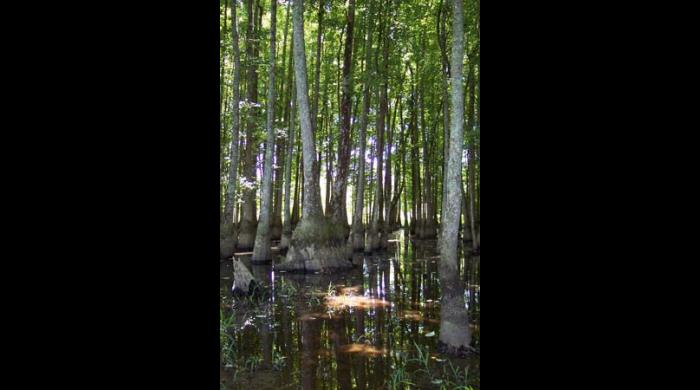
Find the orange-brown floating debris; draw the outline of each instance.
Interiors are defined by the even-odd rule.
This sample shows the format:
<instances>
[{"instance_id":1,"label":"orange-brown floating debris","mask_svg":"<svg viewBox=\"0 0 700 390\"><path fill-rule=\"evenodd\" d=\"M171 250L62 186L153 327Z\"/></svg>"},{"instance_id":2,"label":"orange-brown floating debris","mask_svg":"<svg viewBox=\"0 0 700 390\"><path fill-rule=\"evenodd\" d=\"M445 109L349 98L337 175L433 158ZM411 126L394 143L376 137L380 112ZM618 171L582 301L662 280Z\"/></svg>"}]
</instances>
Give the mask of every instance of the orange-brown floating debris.
<instances>
[{"instance_id":1,"label":"orange-brown floating debris","mask_svg":"<svg viewBox=\"0 0 700 390\"><path fill-rule=\"evenodd\" d=\"M330 296L325 298L325 303L327 307L334 309L341 309L346 307L363 309L390 306L390 302L385 300L354 295L341 295L339 296Z\"/></svg>"},{"instance_id":2,"label":"orange-brown floating debris","mask_svg":"<svg viewBox=\"0 0 700 390\"><path fill-rule=\"evenodd\" d=\"M342 287L340 290L341 294L348 295L358 294L362 288L361 284L356 286L346 287Z\"/></svg>"},{"instance_id":3,"label":"orange-brown floating debris","mask_svg":"<svg viewBox=\"0 0 700 390\"><path fill-rule=\"evenodd\" d=\"M406 310L398 315L402 318L409 321L422 322L434 324L439 324L439 320L432 318L424 318L421 312L413 310Z\"/></svg>"},{"instance_id":4,"label":"orange-brown floating debris","mask_svg":"<svg viewBox=\"0 0 700 390\"><path fill-rule=\"evenodd\" d=\"M349 344L339 347L338 351L341 353L350 353L368 356L377 356L387 353L386 349L379 349L371 345L355 343L356 344Z\"/></svg>"}]
</instances>

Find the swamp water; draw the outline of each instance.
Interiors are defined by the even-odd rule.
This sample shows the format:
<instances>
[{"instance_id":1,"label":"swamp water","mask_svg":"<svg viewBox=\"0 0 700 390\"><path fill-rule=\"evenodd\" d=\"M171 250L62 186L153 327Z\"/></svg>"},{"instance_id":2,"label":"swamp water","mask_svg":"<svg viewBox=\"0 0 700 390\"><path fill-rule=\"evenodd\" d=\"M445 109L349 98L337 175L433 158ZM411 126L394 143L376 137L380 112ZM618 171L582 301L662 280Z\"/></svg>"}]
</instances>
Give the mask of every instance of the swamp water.
<instances>
[{"instance_id":1,"label":"swamp water","mask_svg":"<svg viewBox=\"0 0 700 390\"><path fill-rule=\"evenodd\" d=\"M477 352L464 359L448 357L437 352L439 331L440 291L438 272L439 253L434 240L409 240L402 229L390 237L389 247L383 252L371 255L355 254L354 263L359 265L355 269L326 275L316 274L295 274L275 272L273 265L250 265L248 256L241 257L256 278L267 287L267 292L257 297L233 297L231 293L233 282L233 267L231 261L221 262L221 358L220 381L222 389L392 389L415 388L442 389L480 389L479 356ZM460 274L465 283L465 299L468 308L474 348L480 350L480 286L479 256L464 254L460 246Z\"/></svg>"}]
</instances>

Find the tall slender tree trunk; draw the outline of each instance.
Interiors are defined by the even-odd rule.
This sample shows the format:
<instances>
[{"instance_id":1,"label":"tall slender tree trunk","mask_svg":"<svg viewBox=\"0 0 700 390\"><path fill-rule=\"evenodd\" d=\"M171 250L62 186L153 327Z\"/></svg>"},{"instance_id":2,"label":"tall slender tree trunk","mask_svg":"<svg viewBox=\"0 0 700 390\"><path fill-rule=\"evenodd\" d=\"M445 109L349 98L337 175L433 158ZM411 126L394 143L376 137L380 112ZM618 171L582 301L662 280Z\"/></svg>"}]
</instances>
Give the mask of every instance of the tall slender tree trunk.
<instances>
[{"instance_id":1,"label":"tall slender tree trunk","mask_svg":"<svg viewBox=\"0 0 700 390\"><path fill-rule=\"evenodd\" d=\"M388 247L388 236L391 232L391 226L392 222L390 217L392 200L392 182L391 153L393 138L393 124L395 123L396 111L394 108L393 120L386 120L388 126L386 126L386 140L385 148L386 152L385 169L385 182L383 187L384 213L384 224L382 228L382 236L379 244L383 247ZM389 99L388 95L389 73L389 56L390 34L391 28L387 27L385 33L383 52L383 64L384 68L383 72L384 82L383 90L384 96L384 108L385 116L389 117ZM390 0L387 6L387 17L392 21L393 12L391 12L393 8Z\"/></svg>"},{"instance_id":2,"label":"tall slender tree trunk","mask_svg":"<svg viewBox=\"0 0 700 390\"><path fill-rule=\"evenodd\" d=\"M314 78L314 91L311 112L311 119L312 127L315 136L317 133L318 106L320 89L320 76L322 56L323 32L324 0L318 0L318 24L316 46L316 56Z\"/></svg>"},{"instance_id":3,"label":"tall slender tree trunk","mask_svg":"<svg viewBox=\"0 0 700 390\"><path fill-rule=\"evenodd\" d=\"M469 205L467 193L461 185L460 185L462 193L462 207L463 211L462 213L464 216L464 221L462 229L463 235L463 241L471 241L472 239L471 229L469 225L470 224Z\"/></svg>"},{"instance_id":4,"label":"tall slender tree trunk","mask_svg":"<svg viewBox=\"0 0 700 390\"><path fill-rule=\"evenodd\" d=\"M365 42L365 60L366 64L365 68L363 84L363 103L359 126L359 146L357 178L355 188L356 192L355 197L355 206L353 211L352 236L352 247L353 251L363 251L365 247L365 228L362 219L364 200L365 180L366 132L367 126L368 114L371 101L371 73L369 65L371 61L372 34L373 26L372 20L373 2L370 1L367 22L367 36Z\"/></svg>"},{"instance_id":5,"label":"tall slender tree trunk","mask_svg":"<svg viewBox=\"0 0 700 390\"><path fill-rule=\"evenodd\" d=\"M383 193L383 174L384 164L383 160L385 123L385 119L387 111L387 90L386 71L388 63L384 62L381 76L383 83L380 89L379 104L379 108L376 120L377 141L375 150L377 163L377 167L375 193L375 201L373 209L373 216L371 228L369 235L371 245L370 249L373 251L381 248L384 235L382 231L382 227L384 218L383 213L384 200ZM388 53L383 24L384 18L380 18L381 23L380 30L379 45L382 45L383 56L383 60L386 61Z\"/></svg>"},{"instance_id":6,"label":"tall slender tree trunk","mask_svg":"<svg viewBox=\"0 0 700 390\"><path fill-rule=\"evenodd\" d=\"M351 142L351 118L352 82L352 57L353 37L355 6L355 0L349 0L347 15L347 26L343 63L342 91L341 114L341 124L338 148L338 162L335 179L332 188L330 214L334 222L340 226L347 228L348 223L347 219L346 198L347 184L349 169Z\"/></svg>"},{"instance_id":7,"label":"tall slender tree trunk","mask_svg":"<svg viewBox=\"0 0 700 390\"><path fill-rule=\"evenodd\" d=\"M224 0L223 17L224 15L224 24L223 28L220 32L220 138L223 139L225 138L226 129L225 120L227 112L226 101L228 97L225 90L225 66L226 62L225 39L227 28L227 18L228 0ZM220 152L220 173L222 176L225 169L225 164L224 159L225 153L225 149L222 145Z\"/></svg>"},{"instance_id":8,"label":"tall slender tree trunk","mask_svg":"<svg viewBox=\"0 0 700 390\"><path fill-rule=\"evenodd\" d=\"M441 224L444 215L444 211L448 200L446 188L447 181L447 163L449 151L449 135L450 131L449 114L449 102L448 83L450 76L450 66L447 53L447 33L445 25L446 18L441 16L444 9L442 0L440 0L436 21L438 36L438 41L441 51L441 61L444 75L443 98L442 108L444 137L443 144L443 184L441 212Z\"/></svg>"},{"instance_id":9,"label":"tall slender tree trunk","mask_svg":"<svg viewBox=\"0 0 700 390\"><path fill-rule=\"evenodd\" d=\"M415 89L412 86L412 94L410 102L411 117L410 118L409 126L411 137L411 171L412 191L411 195L412 203L412 208L410 228L411 234L416 234L420 231L419 224L421 209L420 176L418 151L419 149L419 141L417 129L417 106Z\"/></svg>"},{"instance_id":10,"label":"tall slender tree trunk","mask_svg":"<svg viewBox=\"0 0 700 390\"><path fill-rule=\"evenodd\" d=\"M287 141L290 131L287 127L286 132L286 136L279 136L276 147L277 153L275 165L274 182L275 193L274 200L274 211L271 223L271 239L276 240L281 238L283 229L282 212L284 177L283 169L285 165L285 156L287 148ZM285 81L284 71L286 71L287 41L290 18L290 9L288 6L285 19L284 35L282 49L282 65L279 71L282 75L280 85L280 95L281 99L277 99L281 106L282 118L280 122L284 122L288 127L289 108L288 90L291 90L291 60L288 74Z\"/></svg>"},{"instance_id":11,"label":"tall slender tree trunk","mask_svg":"<svg viewBox=\"0 0 700 390\"><path fill-rule=\"evenodd\" d=\"M233 81L233 96L230 109L231 115L231 145L229 149L230 162L228 176L228 182L222 225L220 229L220 256L223 258L228 258L232 256L235 248L237 236L235 221L235 208L237 185L237 172L239 156L239 144L240 123L239 110L240 92L239 88L240 82L240 56L236 9L238 3L234 1L232 4L232 46L234 58Z\"/></svg>"},{"instance_id":12,"label":"tall slender tree trunk","mask_svg":"<svg viewBox=\"0 0 700 390\"><path fill-rule=\"evenodd\" d=\"M257 182L256 169L256 162L258 151L258 144L256 136L256 126L258 89L257 84L258 79L257 72L257 43L256 27L257 13L253 11L259 8L253 6L253 0L248 0L247 8L248 16L248 22L246 38L247 94L248 109L247 114L245 147L243 155L243 177L245 184L242 189L243 204L242 209L243 214L238 239L238 249L253 249L257 222L256 191Z\"/></svg>"},{"instance_id":13,"label":"tall slender tree trunk","mask_svg":"<svg viewBox=\"0 0 700 390\"><path fill-rule=\"evenodd\" d=\"M400 151L398 145L402 145L404 141L403 139L398 137L402 134L396 134L397 140L397 152L400 154L396 157L393 177L394 183L392 184L393 188L392 192L393 196L390 207L389 216L390 224L392 231L400 226L399 218L401 205L400 200L401 191L399 191L401 180L401 174ZM396 129L396 119L398 112L401 107L401 97L400 93L401 87L401 82L399 85L394 108L394 117L392 127L392 142ZM387 159L391 159L391 153L388 153ZM391 148L391 144L388 149L389 151Z\"/></svg>"},{"instance_id":14,"label":"tall slender tree trunk","mask_svg":"<svg viewBox=\"0 0 700 390\"><path fill-rule=\"evenodd\" d=\"M317 177L314 171L316 152L315 142L311 120L306 69L306 58L304 44L303 21L303 0L295 0L293 4L293 37L294 67L296 79L296 92L301 128L302 152L304 177L303 190L304 197L302 213L302 219L316 217L322 215L320 204L320 191Z\"/></svg>"},{"instance_id":15,"label":"tall slender tree trunk","mask_svg":"<svg viewBox=\"0 0 700 390\"><path fill-rule=\"evenodd\" d=\"M297 143L297 148L295 168L295 187L293 204L291 221L293 228L297 225L300 219L300 210L301 208L299 200L300 199L301 183L303 179L301 175L300 168L302 164L301 149L301 143ZM296 101L296 92L294 92L295 99ZM296 102L295 107L296 109Z\"/></svg>"},{"instance_id":16,"label":"tall slender tree trunk","mask_svg":"<svg viewBox=\"0 0 700 390\"><path fill-rule=\"evenodd\" d=\"M258 223L253 253L251 259L251 263L262 263L271 261L271 249L270 226L272 199L273 156L275 141L274 117L275 113L275 81L276 25L277 1L271 1L270 53L268 77L267 116L266 121L267 139L265 149L261 194L261 207L260 218Z\"/></svg>"},{"instance_id":17,"label":"tall slender tree trunk","mask_svg":"<svg viewBox=\"0 0 700 390\"><path fill-rule=\"evenodd\" d=\"M387 121L387 128L386 132L387 140L385 151L386 155L385 168L385 182L384 186L385 212L384 225L383 230L387 239L393 228L392 209L395 204L394 204L392 196L393 191L392 188L392 151L394 131L394 127L396 119L396 108L398 104L398 98L395 99L393 108L394 110L393 118ZM388 59L385 57L385 63L388 63ZM383 244L387 244L389 243L383 240ZM388 81L389 76L387 72L386 76Z\"/></svg>"},{"instance_id":18,"label":"tall slender tree trunk","mask_svg":"<svg viewBox=\"0 0 700 390\"><path fill-rule=\"evenodd\" d=\"M440 285L442 293L440 315L440 343L448 353L457 353L468 348L471 340L467 311L465 307L464 292L464 284L459 276L458 259L458 233L460 213L460 202L450 202L446 206L440 244L441 259L439 266ZM447 199L456 199L461 196L461 167L463 132L464 100L462 79L463 75L464 38L463 23L463 0L453 0L453 17L452 26L453 30L451 68L451 90L452 114L447 167L448 179L447 184Z\"/></svg>"},{"instance_id":19,"label":"tall slender tree trunk","mask_svg":"<svg viewBox=\"0 0 700 390\"><path fill-rule=\"evenodd\" d=\"M279 270L303 272L328 272L334 269L351 268L352 264L348 259L345 231L323 215L318 177L315 172L316 158L313 130L311 125L306 66L306 58L304 46L303 13L303 0L295 0L293 4L293 52L297 99L301 128L301 132L304 166L304 195L302 215L302 219L293 232L291 243L284 262L276 266Z\"/></svg>"},{"instance_id":20,"label":"tall slender tree trunk","mask_svg":"<svg viewBox=\"0 0 700 390\"><path fill-rule=\"evenodd\" d=\"M284 197L285 217L283 225L283 229L282 238L280 244L280 249L284 250L288 249L291 241L293 222L293 214L290 208L290 199L292 162L295 139L295 127L294 123L296 111L295 110L296 105L295 90L292 86L291 70L288 77L290 89L289 90L290 102L290 106L288 121L288 132L289 136L287 150L287 158L285 162L285 184ZM290 58L290 70L293 62ZM298 178L298 170L297 175Z\"/></svg>"},{"instance_id":21,"label":"tall slender tree trunk","mask_svg":"<svg viewBox=\"0 0 700 390\"><path fill-rule=\"evenodd\" d=\"M333 164L332 153L333 155L333 146L332 127L329 122L326 127L327 131L326 165L326 187L325 191L326 195L326 199L325 206L326 214L328 214L330 207ZM323 94L327 97L323 105L325 105L328 100L328 93ZM326 91L328 87L328 83L326 83Z\"/></svg>"},{"instance_id":22,"label":"tall slender tree trunk","mask_svg":"<svg viewBox=\"0 0 700 390\"><path fill-rule=\"evenodd\" d=\"M475 196L474 186L475 180L474 181L475 172L474 167L475 163L474 132L474 82L473 67L470 61L468 79L469 93L469 104L467 114L469 138L468 161L468 185L469 205L470 227L472 238L472 250L475 251L478 249L477 242L477 235L474 212Z\"/></svg>"},{"instance_id":23,"label":"tall slender tree trunk","mask_svg":"<svg viewBox=\"0 0 700 390\"><path fill-rule=\"evenodd\" d=\"M433 199L432 164L432 150L431 145L434 143L432 138L434 131L429 130L425 117L425 113L426 107L424 83L422 79L421 83L420 104L420 111L423 142L423 165L424 171L423 202L425 206L420 237L428 239L435 238L436 234L435 219L435 212Z\"/></svg>"},{"instance_id":24,"label":"tall slender tree trunk","mask_svg":"<svg viewBox=\"0 0 700 390\"><path fill-rule=\"evenodd\" d=\"M225 49L224 38L226 33L227 27L227 19L228 0L225 0L224 3L223 13L224 19L224 26L220 34L220 59L221 57L220 66L220 103L221 113L225 112L224 111L224 87L225 83L224 79L225 61ZM223 123L223 117L221 117L219 122ZM235 4L232 4L233 8L235 8Z\"/></svg>"}]
</instances>

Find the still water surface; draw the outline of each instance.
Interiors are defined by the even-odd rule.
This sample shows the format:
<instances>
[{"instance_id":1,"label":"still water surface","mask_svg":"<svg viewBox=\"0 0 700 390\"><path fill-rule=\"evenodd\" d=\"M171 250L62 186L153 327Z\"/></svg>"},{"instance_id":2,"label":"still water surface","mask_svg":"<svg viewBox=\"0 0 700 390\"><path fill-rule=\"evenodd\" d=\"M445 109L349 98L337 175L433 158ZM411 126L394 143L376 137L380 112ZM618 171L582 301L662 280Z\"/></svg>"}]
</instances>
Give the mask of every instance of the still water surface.
<instances>
[{"instance_id":1,"label":"still water surface","mask_svg":"<svg viewBox=\"0 0 700 390\"><path fill-rule=\"evenodd\" d=\"M440 291L438 268L439 255L435 240L415 241L406 238L403 230L393 234L386 252L371 255L355 254L354 263L363 265L353 270L326 275L314 274L307 275L275 272L272 265L249 266L253 275L269 287L266 296L256 299L232 297L233 271L231 261L221 262L221 311L228 322L224 325L228 335L222 343L221 387L227 389L337 389L464 388L465 384L479 390L479 358L478 352L465 359L449 358L436 352L439 333ZM465 299L469 313L474 347L480 350L480 307L479 256L463 254L461 250L460 274L465 283ZM242 261L250 264L245 256Z\"/></svg>"}]
</instances>

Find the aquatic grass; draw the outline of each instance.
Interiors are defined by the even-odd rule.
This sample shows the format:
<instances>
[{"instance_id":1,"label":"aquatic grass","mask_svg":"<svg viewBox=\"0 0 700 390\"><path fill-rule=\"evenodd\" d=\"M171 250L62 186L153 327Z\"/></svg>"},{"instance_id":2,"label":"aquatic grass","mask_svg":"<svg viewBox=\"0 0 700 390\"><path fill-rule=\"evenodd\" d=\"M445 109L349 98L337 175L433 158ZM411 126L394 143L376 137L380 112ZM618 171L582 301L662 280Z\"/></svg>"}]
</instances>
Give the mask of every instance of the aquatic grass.
<instances>
[{"instance_id":1,"label":"aquatic grass","mask_svg":"<svg viewBox=\"0 0 700 390\"><path fill-rule=\"evenodd\" d=\"M321 301L319 297L313 295L309 297L307 301L307 304L309 307L318 306L321 304Z\"/></svg>"},{"instance_id":2,"label":"aquatic grass","mask_svg":"<svg viewBox=\"0 0 700 390\"><path fill-rule=\"evenodd\" d=\"M455 367L450 360L447 360L447 364L443 364L443 375L441 378L442 382L441 389L450 390L472 390L472 387L466 384L468 377L468 366L464 368L463 372L459 367Z\"/></svg>"},{"instance_id":3,"label":"aquatic grass","mask_svg":"<svg viewBox=\"0 0 700 390\"><path fill-rule=\"evenodd\" d=\"M281 355L279 352L275 351L273 355L273 360L272 362L273 370L278 371L279 371L284 367L286 366L286 356Z\"/></svg>"},{"instance_id":4,"label":"aquatic grass","mask_svg":"<svg viewBox=\"0 0 700 390\"><path fill-rule=\"evenodd\" d=\"M251 373L255 372L260 365L262 361L262 357L261 357L257 355L252 355L254 356L249 356L246 360L244 364L244 367Z\"/></svg>"},{"instance_id":5,"label":"aquatic grass","mask_svg":"<svg viewBox=\"0 0 700 390\"><path fill-rule=\"evenodd\" d=\"M221 363L226 367L231 367L235 365L236 356L235 345L235 341L233 337L229 332L234 323L236 313L232 312L227 316L224 310L220 310L220 349Z\"/></svg>"},{"instance_id":6,"label":"aquatic grass","mask_svg":"<svg viewBox=\"0 0 700 390\"><path fill-rule=\"evenodd\" d=\"M414 341L413 343L416 348L417 358L408 359L410 361L414 361L418 363L420 367L416 372L420 372L423 371L430 374L429 363L430 358L429 351L428 347L422 348Z\"/></svg>"},{"instance_id":7,"label":"aquatic grass","mask_svg":"<svg viewBox=\"0 0 700 390\"><path fill-rule=\"evenodd\" d=\"M415 383L412 382L409 374L408 374L403 366L394 367L390 377L387 382L387 387L392 390L403 389L407 386L410 388L410 386L415 386Z\"/></svg>"},{"instance_id":8,"label":"aquatic grass","mask_svg":"<svg viewBox=\"0 0 700 390\"><path fill-rule=\"evenodd\" d=\"M406 360L409 362L414 362L418 364L418 368L412 373L415 375L422 375L428 383L438 386L440 390L473 390L472 386L466 384L468 377L468 366L463 370L455 365L449 360L436 359L438 363L442 363L440 371L435 367L431 367L430 361L431 359L428 346L422 347L414 341L416 353L416 357ZM403 379L404 371L393 375L387 383L391 389L401 388L399 379ZM418 378L411 378L407 376L407 381L418 379Z\"/></svg>"},{"instance_id":9,"label":"aquatic grass","mask_svg":"<svg viewBox=\"0 0 700 390\"><path fill-rule=\"evenodd\" d=\"M298 293L297 288L291 283L282 278L279 281L276 287L278 292L278 295L282 297L295 297Z\"/></svg>"},{"instance_id":10,"label":"aquatic grass","mask_svg":"<svg viewBox=\"0 0 700 390\"><path fill-rule=\"evenodd\" d=\"M327 291L327 296L330 297L336 296L337 292L335 287L332 282L329 282L328 288Z\"/></svg>"}]
</instances>

